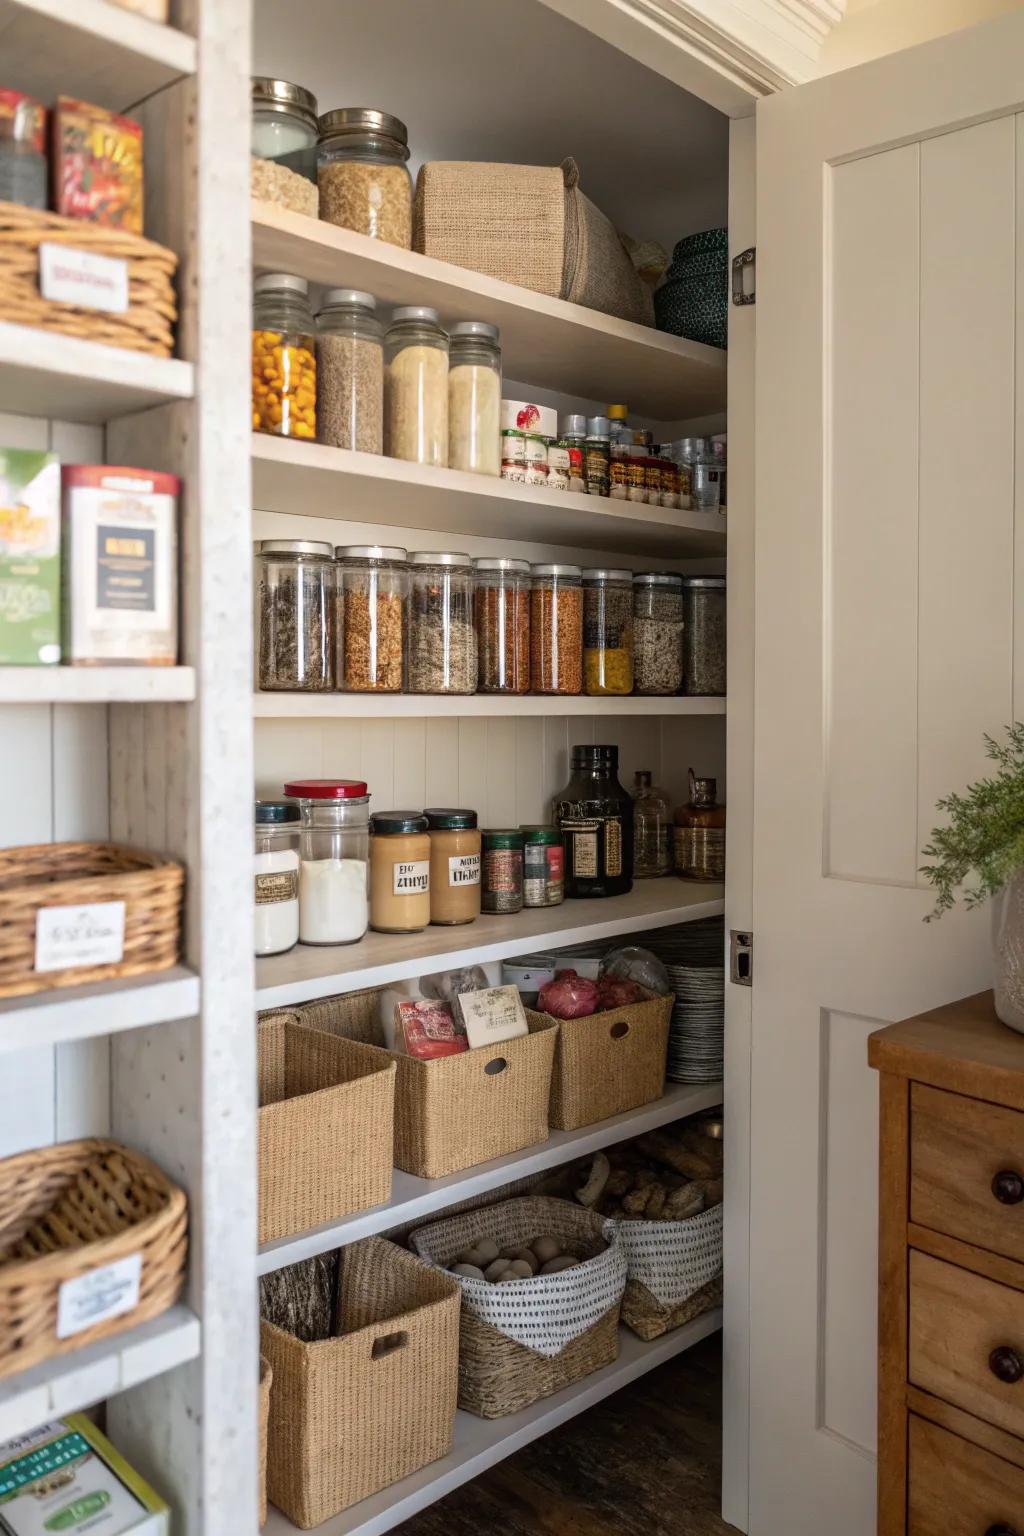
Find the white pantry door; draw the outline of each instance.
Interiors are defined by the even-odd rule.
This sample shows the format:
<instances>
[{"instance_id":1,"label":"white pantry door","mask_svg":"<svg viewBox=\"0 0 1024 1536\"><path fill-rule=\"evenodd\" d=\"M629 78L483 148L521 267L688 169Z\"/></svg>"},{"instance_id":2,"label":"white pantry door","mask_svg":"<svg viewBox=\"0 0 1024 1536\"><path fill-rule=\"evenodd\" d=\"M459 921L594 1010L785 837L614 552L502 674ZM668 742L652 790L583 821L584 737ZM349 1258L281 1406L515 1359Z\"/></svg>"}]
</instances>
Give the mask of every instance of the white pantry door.
<instances>
[{"instance_id":1,"label":"white pantry door","mask_svg":"<svg viewBox=\"0 0 1024 1536\"><path fill-rule=\"evenodd\" d=\"M875 1528L876 1077L865 1066L866 1038L873 1028L989 985L988 914L958 912L925 926L931 896L917 874L938 796L985 771L982 737L1024 714L1024 117L1024 11L775 97L758 107L756 451L754 930L751 1115L751 1536L868 1536Z\"/></svg>"}]
</instances>

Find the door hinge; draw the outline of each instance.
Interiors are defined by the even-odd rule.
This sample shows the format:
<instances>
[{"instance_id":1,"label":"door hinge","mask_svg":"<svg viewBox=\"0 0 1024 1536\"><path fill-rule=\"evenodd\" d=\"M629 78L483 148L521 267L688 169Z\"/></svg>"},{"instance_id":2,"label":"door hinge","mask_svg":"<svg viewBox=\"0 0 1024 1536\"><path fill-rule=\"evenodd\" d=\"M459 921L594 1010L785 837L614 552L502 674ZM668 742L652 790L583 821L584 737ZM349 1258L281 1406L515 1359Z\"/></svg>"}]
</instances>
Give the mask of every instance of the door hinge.
<instances>
[{"instance_id":1,"label":"door hinge","mask_svg":"<svg viewBox=\"0 0 1024 1536\"><path fill-rule=\"evenodd\" d=\"M734 257L732 263L732 302L739 307L756 303L756 247L751 247Z\"/></svg>"},{"instance_id":2,"label":"door hinge","mask_svg":"<svg viewBox=\"0 0 1024 1536\"><path fill-rule=\"evenodd\" d=\"M752 987L753 951L753 934L749 931L730 930L730 979L733 984Z\"/></svg>"}]
</instances>

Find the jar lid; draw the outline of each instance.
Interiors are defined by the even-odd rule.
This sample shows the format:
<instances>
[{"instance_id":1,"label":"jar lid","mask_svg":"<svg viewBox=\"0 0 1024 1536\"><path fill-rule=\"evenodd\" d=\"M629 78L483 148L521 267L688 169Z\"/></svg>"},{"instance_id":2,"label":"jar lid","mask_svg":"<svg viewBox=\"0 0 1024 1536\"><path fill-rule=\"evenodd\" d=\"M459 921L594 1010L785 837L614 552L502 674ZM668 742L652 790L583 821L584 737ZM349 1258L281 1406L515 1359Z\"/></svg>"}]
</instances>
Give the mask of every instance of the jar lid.
<instances>
[{"instance_id":1,"label":"jar lid","mask_svg":"<svg viewBox=\"0 0 1024 1536\"><path fill-rule=\"evenodd\" d=\"M252 81L252 104L265 110L296 115L304 119L314 130L318 126L316 97L311 91L294 83L269 77L253 76Z\"/></svg>"},{"instance_id":2,"label":"jar lid","mask_svg":"<svg viewBox=\"0 0 1024 1536\"><path fill-rule=\"evenodd\" d=\"M392 315L392 324L396 325L404 322L425 322L440 326L440 318L438 310L432 307L423 305L410 305L395 308Z\"/></svg>"},{"instance_id":3,"label":"jar lid","mask_svg":"<svg viewBox=\"0 0 1024 1536\"><path fill-rule=\"evenodd\" d=\"M635 585L670 586L681 591L683 578L678 575L666 573L645 572L634 574L633 580Z\"/></svg>"},{"instance_id":4,"label":"jar lid","mask_svg":"<svg viewBox=\"0 0 1024 1536\"><path fill-rule=\"evenodd\" d=\"M306 540L263 540L259 546L259 554L264 556L274 554L301 554L327 558L332 558L332 546L328 543Z\"/></svg>"},{"instance_id":5,"label":"jar lid","mask_svg":"<svg viewBox=\"0 0 1024 1536\"><path fill-rule=\"evenodd\" d=\"M370 820L373 833L379 836L399 835L425 832L428 828L428 818L422 813L409 810L396 810L371 814Z\"/></svg>"},{"instance_id":6,"label":"jar lid","mask_svg":"<svg viewBox=\"0 0 1024 1536\"><path fill-rule=\"evenodd\" d=\"M410 563L415 566L441 566L445 567L470 566L472 561L467 553L447 551L415 551L409 557Z\"/></svg>"},{"instance_id":7,"label":"jar lid","mask_svg":"<svg viewBox=\"0 0 1024 1536\"><path fill-rule=\"evenodd\" d=\"M363 781L320 779L301 779L285 783L283 787L284 794L292 798L337 801L344 801L368 798L368 785Z\"/></svg>"},{"instance_id":8,"label":"jar lid","mask_svg":"<svg viewBox=\"0 0 1024 1536\"><path fill-rule=\"evenodd\" d=\"M407 149L408 143L408 131L406 125L394 115L375 109L357 107L331 109L319 117L319 130L321 138L350 134L356 136L368 133L391 138Z\"/></svg>"},{"instance_id":9,"label":"jar lid","mask_svg":"<svg viewBox=\"0 0 1024 1536\"><path fill-rule=\"evenodd\" d=\"M589 568L583 570L582 574L584 581L612 582L632 582L632 572L628 570L601 568Z\"/></svg>"},{"instance_id":10,"label":"jar lid","mask_svg":"<svg viewBox=\"0 0 1024 1536\"><path fill-rule=\"evenodd\" d=\"M474 568L479 571L490 571L529 574L531 565L525 560L506 557L478 557L473 560Z\"/></svg>"},{"instance_id":11,"label":"jar lid","mask_svg":"<svg viewBox=\"0 0 1024 1536\"><path fill-rule=\"evenodd\" d=\"M624 404L610 404L607 409L607 415L610 421L625 421L628 414L628 407Z\"/></svg>"},{"instance_id":12,"label":"jar lid","mask_svg":"<svg viewBox=\"0 0 1024 1536\"><path fill-rule=\"evenodd\" d=\"M587 420L587 436L598 437L606 437L610 436L610 420L605 416L596 416Z\"/></svg>"},{"instance_id":13,"label":"jar lid","mask_svg":"<svg viewBox=\"0 0 1024 1536\"><path fill-rule=\"evenodd\" d=\"M276 292L281 291L296 293L307 298L309 289L308 281L303 277L286 273L263 273L255 278L253 286L254 295L272 291Z\"/></svg>"},{"instance_id":14,"label":"jar lid","mask_svg":"<svg viewBox=\"0 0 1024 1536\"><path fill-rule=\"evenodd\" d=\"M484 829L482 836L484 848L501 849L522 849L524 841L523 833L518 829Z\"/></svg>"},{"instance_id":15,"label":"jar lid","mask_svg":"<svg viewBox=\"0 0 1024 1536\"><path fill-rule=\"evenodd\" d=\"M561 834L556 828L550 825L525 825L520 828L525 844L532 844L553 845L561 842Z\"/></svg>"},{"instance_id":16,"label":"jar lid","mask_svg":"<svg viewBox=\"0 0 1024 1536\"><path fill-rule=\"evenodd\" d=\"M570 414L563 417L561 431L564 436L585 436L587 428L587 417L583 414Z\"/></svg>"},{"instance_id":17,"label":"jar lid","mask_svg":"<svg viewBox=\"0 0 1024 1536\"><path fill-rule=\"evenodd\" d=\"M360 545L345 546L340 545L335 547L335 557L340 560L351 559L405 563L407 559L407 550L396 546Z\"/></svg>"},{"instance_id":18,"label":"jar lid","mask_svg":"<svg viewBox=\"0 0 1024 1536\"><path fill-rule=\"evenodd\" d=\"M722 576L689 576L682 578L684 585L690 588L711 588L724 589L726 585L726 578Z\"/></svg>"},{"instance_id":19,"label":"jar lid","mask_svg":"<svg viewBox=\"0 0 1024 1536\"><path fill-rule=\"evenodd\" d=\"M324 292L321 305L320 314L324 309L338 305L356 305L375 311L377 302L375 296L367 292L348 288L331 288Z\"/></svg>"},{"instance_id":20,"label":"jar lid","mask_svg":"<svg viewBox=\"0 0 1024 1536\"><path fill-rule=\"evenodd\" d=\"M300 812L298 806L288 801L268 801L256 800L255 805L255 825L278 825L298 822L300 818Z\"/></svg>"},{"instance_id":21,"label":"jar lid","mask_svg":"<svg viewBox=\"0 0 1024 1536\"><path fill-rule=\"evenodd\" d=\"M580 579L582 572L580 567L572 564L551 564L543 563L533 565L531 569L533 576L538 577L551 576Z\"/></svg>"},{"instance_id":22,"label":"jar lid","mask_svg":"<svg viewBox=\"0 0 1024 1536\"><path fill-rule=\"evenodd\" d=\"M449 333L452 339L461 338L477 338L492 341L498 344L500 337L499 327L488 322L475 320L457 322L449 327Z\"/></svg>"},{"instance_id":23,"label":"jar lid","mask_svg":"<svg viewBox=\"0 0 1024 1536\"><path fill-rule=\"evenodd\" d=\"M477 811L465 809L429 808L423 812L430 830L474 830L478 824Z\"/></svg>"},{"instance_id":24,"label":"jar lid","mask_svg":"<svg viewBox=\"0 0 1024 1536\"><path fill-rule=\"evenodd\" d=\"M606 744L577 744L572 747L571 760L573 767L606 766L616 769L618 761L618 746Z\"/></svg>"}]
</instances>

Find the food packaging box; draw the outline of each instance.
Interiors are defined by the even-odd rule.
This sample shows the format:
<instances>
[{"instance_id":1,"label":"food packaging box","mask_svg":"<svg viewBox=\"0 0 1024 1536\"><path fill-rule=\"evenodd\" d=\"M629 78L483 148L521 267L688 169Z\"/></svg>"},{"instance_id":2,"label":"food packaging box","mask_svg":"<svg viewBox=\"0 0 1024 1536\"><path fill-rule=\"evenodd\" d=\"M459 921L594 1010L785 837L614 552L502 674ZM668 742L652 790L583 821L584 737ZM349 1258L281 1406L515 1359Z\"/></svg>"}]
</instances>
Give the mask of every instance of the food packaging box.
<instances>
[{"instance_id":1,"label":"food packaging box","mask_svg":"<svg viewBox=\"0 0 1024 1536\"><path fill-rule=\"evenodd\" d=\"M143 234L143 132L139 123L83 101L60 96L53 114L53 163L55 211L59 214Z\"/></svg>"},{"instance_id":2,"label":"food packaging box","mask_svg":"<svg viewBox=\"0 0 1024 1536\"><path fill-rule=\"evenodd\" d=\"M126 466L65 466L63 470L63 641L65 662L75 665L98 664L173 665L178 658L177 532L179 480L176 476Z\"/></svg>"},{"instance_id":3,"label":"food packaging box","mask_svg":"<svg viewBox=\"0 0 1024 1536\"><path fill-rule=\"evenodd\" d=\"M85 1414L71 1414L0 1445L0 1527L13 1536L47 1536L53 1532L76 1536L99 1529L108 1536L168 1536L170 1525L169 1507L131 1467Z\"/></svg>"},{"instance_id":4,"label":"food packaging box","mask_svg":"<svg viewBox=\"0 0 1024 1536\"><path fill-rule=\"evenodd\" d=\"M506 399L501 400L500 426L501 430L516 430L529 435L539 435L549 437L557 437L558 433L557 413L555 409L530 402Z\"/></svg>"},{"instance_id":5,"label":"food packaging box","mask_svg":"<svg viewBox=\"0 0 1024 1536\"><path fill-rule=\"evenodd\" d=\"M60 661L60 468L57 455L51 452L0 448L0 665L54 664Z\"/></svg>"},{"instance_id":6,"label":"food packaging box","mask_svg":"<svg viewBox=\"0 0 1024 1536\"><path fill-rule=\"evenodd\" d=\"M398 1001L395 1006L399 1038L409 1056L422 1060L430 1060L462 1053L470 1047L464 1027L456 1021L451 1006L443 1001L429 1000Z\"/></svg>"},{"instance_id":7,"label":"food packaging box","mask_svg":"<svg viewBox=\"0 0 1024 1536\"><path fill-rule=\"evenodd\" d=\"M517 987L513 983L460 994L456 1000L456 1007L467 1035L470 1049L527 1035L529 1031L524 1007Z\"/></svg>"}]
</instances>

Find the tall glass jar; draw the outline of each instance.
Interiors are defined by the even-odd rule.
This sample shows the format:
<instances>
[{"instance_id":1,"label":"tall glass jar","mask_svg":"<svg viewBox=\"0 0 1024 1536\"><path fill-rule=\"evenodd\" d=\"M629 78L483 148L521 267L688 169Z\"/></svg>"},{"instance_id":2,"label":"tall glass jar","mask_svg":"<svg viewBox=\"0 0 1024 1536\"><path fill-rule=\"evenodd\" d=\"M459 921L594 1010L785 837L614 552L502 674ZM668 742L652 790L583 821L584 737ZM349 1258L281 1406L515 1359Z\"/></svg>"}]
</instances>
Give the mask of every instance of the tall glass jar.
<instances>
[{"instance_id":1,"label":"tall glass jar","mask_svg":"<svg viewBox=\"0 0 1024 1536\"><path fill-rule=\"evenodd\" d=\"M387 453L392 457L436 467L446 467L449 437L448 414L449 342L436 310L426 306L397 307L385 339L385 406Z\"/></svg>"},{"instance_id":2,"label":"tall glass jar","mask_svg":"<svg viewBox=\"0 0 1024 1536\"><path fill-rule=\"evenodd\" d=\"M364 937L368 924L369 797L365 781L312 779L292 781L284 785L284 794L298 805L300 816L300 866L299 870L300 942L312 945L353 943Z\"/></svg>"},{"instance_id":3,"label":"tall glass jar","mask_svg":"<svg viewBox=\"0 0 1024 1536\"><path fill-rule=\"evenodd\" d=\"M4 88L0 90L0 201L15 203L44 211L48 205L47 114L42 103L16 90Z\"/></svg>"},{"instance_id":4,"label":"tall glass jar","mask_svg":"<svg viewBox=\"0 0 1024 1536\"><path fill-rule=\"evenodd\" d=\"M290 274L272 273L256 277L254 284L252 347L252 425L254 430L309 440L317 438L315 324L309 300L307 280Z\"/></svg>"},{"instance_id":5,"label":"tall glass jar","mask_svg":"<svg viewBox=\"0 0 1024 1536\"><path fill-rule=\"evenodd\" d=\"M295 804L283 801L256 801L254 821L255 847L254 878L255 922L255 955L259 957L288 951L299 941L299 809Z\"/></svg>"},{"instance_id":6,"label":"tall glass jar","mask_svg":"<svg viewBox=\"0 0 1024 1536\"><path fill-rule=\"evenodd\" d=\"M258 546L258 685L264 690L330 691L334 685L333 657L334 653L335 587L331 545L319 542L300 540L265 540Z\"/></svg>"},{"instance_id":7,"label":"tall glass jar","mask_svg":"<svg viewBox=\"0 0 1024 1536\"><path fill-rule=\"evenodd\" d=\"M417 932L425 929L431 920L430 869L431 846L426 815L413 811L389 811L375 814L372 819L371 858L371 924L375 931L389 933Z\"/></svg>"},{"instance_id":8,"label":"tall glass jar","mask_svg":"<svg viewBox=\"0 0 1024 1536\"><path fill-rule=\"evenodd\" d=\"M319 120L318 176L320 195L320 217L325 221L407 249L412 245L412 180L406 163L409 158L408 135L405 124L389 113L363 108L340 108L325 113Z\"/></svg>"},{"instance_id":9,"label":"tall glass jar","mask_svg":"<svg viewBox=\"0 0 1024 1536\"><path fill-rule=\"evenodd\" d=\"M720 508L722 466L709 440L701 440L701 447L699 455L691 464L691 483L692 505L694 509L717 512Z\"/></svg>"},{"instance_id":10,"label":"tall glass jar","mask_svg":"<svg viewBox=\"0 0 1024 1536\"><path fill-rule=\"evenodd\" d=\"M565 564L539 564L532 567L531 600L531 686L534 693L577 695L582 691L583 604L581 567Z\"/></svg>"},{"instance_id":11,"label":"tall glass jar","mask_svg":"<svg viewBox=\"0 0 1024 1536\"><path fill-rule=\"evenodd\" d=\"M450 694L471 694L476 691L478 666L476 633L473 621L473 572L470 557L463 553L418 551L410 556L409 649L408 687L411 693Z\"/></svg>"},{"instance_id":12,"label":"tall glass jar","mask_svg":"<svg viewBox=\"0 0 1024 1536\"><path fill-rule=\"evenodd\" d=\"M725 696L727 683L726 660L726 578L718 576L684 577L684 692L688 695Z\"/></svg>"},{"instance_id":13,"label":"tall glass jar","mask_svg":"<svg viewBox=\"0 0 1024 1536\"><path fill-rule=\"evenodd\" d=\"M672 873L672 814L668 797L659 789L653 786L651 772L643 770L635 772L633 793L634 803L634 876L639 879L667 876Z\"/></svg>"},{"instance_id":14,"label":"tall glass jar","mask_svg":"<svg viewBox=\"0 0 1024 1536\"><path fill-rule=\"evenodd\" d=\"M565 894L567 898L608 897L627 893L632 889L634 852L634 811L632 799L618 780L618 748L610 745L575 745L572 750L570 782L553 801L553 819L561 834L565 858Z\"/></svg>"},{"instance_id":15,"label":"tall glass jar","mask_svg":"<svg viewBox=\"0 0 1024 1536\"><path fill-rule=\"evenodd\" d=\"M632 574L629 570L589 569L583 571L584 626L583 651L585 690L588 695L629 695L633 688L633 601Z\"/></svg>"},{"instance_id":16,"label":"tall glass jar","mask_svg":"<svg viewBox=\"0 0 1024 1536\"><path fill-rule=\"evenodd\" d=\"M317 316L317 351L318 373L317 417L319 441L332 446L375 454L383 453L383 328L376 315L376 301L372 294L350 289L330 289L325 292L322 306Z\"/></svg>"},{"instance_id":17,"label":"tall glass jar","mask_svg":"<svg viewBox=\"0 0 1024 1536\"><path fill-rule=\"evenodd\" d=\"M318 119L316 97L300 85L270 77L257 76L252 79L251 188L253 196L314 218L318 215L317 166Z\"/></svg>"},{"instance_id":18,"label":"tall glass jar","mask_svg":"<svg viewBox=\"0 0 1024 1536\"><path fill-rule=\"evenodd\" d=\"M667 573L639 573L633 579L634 629L634 681L636 692L643 695L669 695L679 693L683 685L683 658L684 610L682 577Z\"/></svg>"},{"instance_id":19,"label":"tall glass jar","mask_svg":"<svg viewBox=\"0 0 1024 1536\"><path fill-rule=\"evenodd\" d=\"M450 331L448 467L469 472L499 476L501 464L500 412L501 402L501 356L498 327L482 321L467 321L454 324Z\"/></svg>"},{"instance_id":20,"label":"tall glass jar","mask_svg":"<svg viewBox=\"0 0 1024 1536\"><path fill-rule=\"evenodd\" d=\"M336 661L337 686L347 692L401 692L404 685L408 614L408 587L407 552L399 547L360 545L336 547L337 575L345 619L344 629Z\"/></svg>"},{"instance_id":21,"label":"tall glass jar","mask_svg":"<svg viewBox=\"0 0 1024 1536\"><path fill-rule=\"evenodd\" d=\"M673 858L675 873L682 878L710 882L723 880L725 872L726 808L717 803L717 787L715 778L697 777L691 767L689 771L690 801L675 812L673 834Z\"/></svg>"},{"instance_id":22,"label":"tall glass jar","mask_svg":"<svg viewBox=\"0 0 1024 1536\"><path fill-rule=\"evenodd\" d=\"M475 810L435 808L425 810L430 842L430 924L444 926L469 924L481 914L481 835Z\"/></svg>"},{"instance_id":23,"label":"tall glass jar","mask_svg":"<svg viewBox=\"0 0 1024 1536\"><path fill-rule=\"evenodd\" d=\"M475 586L474 605L478 652L478 690L484 693L524 694L530 690L530 568L528 562L504 557L481 557L474 560Z\"/></svg>"}]
</instances>

